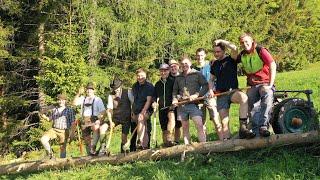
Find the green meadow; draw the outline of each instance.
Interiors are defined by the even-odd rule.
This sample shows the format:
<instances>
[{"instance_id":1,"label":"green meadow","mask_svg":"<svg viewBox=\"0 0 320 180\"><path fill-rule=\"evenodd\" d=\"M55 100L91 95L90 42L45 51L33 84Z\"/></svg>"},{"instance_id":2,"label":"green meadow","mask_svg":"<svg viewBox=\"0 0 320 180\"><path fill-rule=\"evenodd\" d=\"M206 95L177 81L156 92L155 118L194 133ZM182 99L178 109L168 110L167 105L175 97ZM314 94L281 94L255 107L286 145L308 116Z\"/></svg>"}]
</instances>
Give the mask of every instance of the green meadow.
<instances>
[{"instance_id":1,"label":"green meadow","mask_svg":"<svg viewBox=\"0 0 320 180\"><path fill-rule=\"evenodd\" d=\"M187 154L186 158L184 162L180 162L180 158L176 158L158 161L138 162L117 166L107 164L89 165L85 167L60 170L37 172L30 174L2 175L0 179L95 179L176 179L320 179L320 144L307 146L271 147L264 149L236 152L205 154ZM282 73L278 73L276 79L276 84L277 90L304 90L309 89L313 90L312 99L318 113L320 109L320 63L316 63L303 70ZM238 126L238 105L232 105L231 110L231 119L230 124L233 135L237 134ZM121 129L117 126L111 145L111 152L115 154L120 151L120 137ZM43 158L45 154L43 150L31 152L26 155L26 159L39 159ZM79 156L77 142L73 142L68 147L68 156ZM209 140L216 140L217 138L211 122L208 122ZM157 123L157 134L158 144L161 144L160 125ZM193 140L196 140L196 132L191 121L191 131ZM9 155L2 159L2 163L8 162L13 159L13 155ZM240 76L240 81L241 87L245 87L245 78ZM293 93L292 96L307 98L302 94L297 94ZM57 157L59 151L57 146L54 146Z\"/></svg>"}]
</instances>

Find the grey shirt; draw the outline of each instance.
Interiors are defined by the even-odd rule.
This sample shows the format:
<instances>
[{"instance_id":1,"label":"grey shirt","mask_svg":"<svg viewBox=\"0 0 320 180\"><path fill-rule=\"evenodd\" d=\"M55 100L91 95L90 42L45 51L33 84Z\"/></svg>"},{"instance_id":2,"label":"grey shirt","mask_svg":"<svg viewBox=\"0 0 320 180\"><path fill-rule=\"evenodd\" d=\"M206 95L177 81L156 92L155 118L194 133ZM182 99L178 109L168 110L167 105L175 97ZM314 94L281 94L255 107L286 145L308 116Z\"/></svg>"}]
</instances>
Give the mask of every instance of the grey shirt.
<instances>
[{"instance_id":1,"label":"grey shirt","mask_svg":"<svg viewBox=\"0 0 320 180\"><path fill-rule=\"evenodd\" d=\"M208 83L205 78L200 72L193 69L192 69L190 73L188 73L185 77L182 73L176 77L175 82L173 88L173 94L172 92L173 98L177 98L177 95L184 96L189 96L194 94L199 93L199 96L203 96L207 93L208 89Z\"/></svg>"}]
</instances>

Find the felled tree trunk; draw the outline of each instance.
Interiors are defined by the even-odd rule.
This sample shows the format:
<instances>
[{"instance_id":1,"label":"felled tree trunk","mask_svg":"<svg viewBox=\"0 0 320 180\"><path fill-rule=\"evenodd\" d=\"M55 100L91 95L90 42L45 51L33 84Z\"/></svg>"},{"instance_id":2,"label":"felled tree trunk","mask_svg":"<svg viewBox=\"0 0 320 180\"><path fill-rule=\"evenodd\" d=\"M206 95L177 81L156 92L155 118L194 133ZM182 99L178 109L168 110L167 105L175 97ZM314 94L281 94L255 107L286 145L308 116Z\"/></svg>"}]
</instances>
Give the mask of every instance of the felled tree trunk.
<instances>
[{"instance_id":1,"label":"felled tree trunk","mask_svg":"<svg viewBox=\"0 0 320 180\"><path fill-rule=\"evenodd\" d=\"M120 164L138 161L156 160L179 156L184 153L200 153L219 152L238 151L248 149L257 149L267 147L271 147L284 146L294 144L300 144L320 142L320 135L318 131L312 131L307 133L295 133L289 134L273 135L267 138L257 138L249 140L243 139L236 139L225 141L217 141L202 143L197 143L190 145L180 145L168 148L160 149L152 149L135 152L130 153L126 155L122 154L112 156L94 157L84 157L61 159L42 161L38 161L24 162L5 165L0 166L0 174L5 174L21 172L54 169L60 169L77 166L83 166L87 164L103 163L116 164Z\"/></svg>"}]
</instances>

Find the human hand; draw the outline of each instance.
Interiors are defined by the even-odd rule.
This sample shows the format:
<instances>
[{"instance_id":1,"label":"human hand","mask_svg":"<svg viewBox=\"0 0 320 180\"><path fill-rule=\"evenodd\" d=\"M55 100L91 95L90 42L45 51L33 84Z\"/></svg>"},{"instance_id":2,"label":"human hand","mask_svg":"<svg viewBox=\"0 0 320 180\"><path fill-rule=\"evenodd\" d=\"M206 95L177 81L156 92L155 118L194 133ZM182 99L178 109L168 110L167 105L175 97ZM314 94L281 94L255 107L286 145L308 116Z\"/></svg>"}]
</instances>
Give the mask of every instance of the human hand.
<instances>
[{"instance_id":1,"label":"human hand","mask_svg":"<svg viewBox=\"0 0 320 180\"><path fill-rule=\"evenodd\" d=\"M159 108L158 107L158 103L157 102L153 102L152 104L152 108L155 109Z\"/></svg>"},{"instance_id":2,"label":"human hand","mask_svg":"<svg viewBox=\"0 0 320 180\"><path fill-rule=\"evenodd\" d=\"M177 106L178 102L178 99L174 98L172 102L173 107L174 106Z\"/></svg>"},{"instance_id":3,"label":"human hand","mask_svg":"<svg viewBox=\"0 0 320 180\"><path fill-rule=\"evenodd\" d=\"M189 97L190 101L192 101L199 97L199 95L198 94L194 94Z\"/></svg>"},{"instance_id":4,"label":"human hand","mask_svg":"<svg viewBox=\"0 0 320 180\"><path fill-rule=\"evenodd\" d=\"M210 89L208 93L208 97L211 98L213 98L215 95L212 89Z\"/></svg>"},{"instance_id":5,"label":"human hand","mask_svg":"<svg viewBox=\"0 0 320 180\"><path fill-rule=\"evenodd\" d=\"M85 91L84 87L81 86L78 90L78 95L80 95L84 93Z\"/></svg>"}]
</instances>

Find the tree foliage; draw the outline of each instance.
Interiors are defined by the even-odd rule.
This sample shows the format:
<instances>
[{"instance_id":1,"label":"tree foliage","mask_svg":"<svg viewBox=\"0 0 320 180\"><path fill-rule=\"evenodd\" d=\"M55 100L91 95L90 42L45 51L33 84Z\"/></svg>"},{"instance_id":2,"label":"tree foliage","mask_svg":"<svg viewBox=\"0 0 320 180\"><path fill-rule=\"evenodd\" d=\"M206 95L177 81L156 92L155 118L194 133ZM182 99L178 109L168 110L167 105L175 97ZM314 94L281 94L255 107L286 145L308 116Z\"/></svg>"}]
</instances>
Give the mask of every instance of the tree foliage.
<instances>
[{"instance_id":1,"label":"tree foliage","mask_svg":"<svg viewBox=\"0 0 320 180\"><path fill-rule=\"evenodd\" d=\"M237 45L239 35L244 32L250 32L254 34L256 40L270 50L277 62L279 71L284 71L300 69L309 63L319 61L320 21L320 0L267 0L263 1L247 0L240 1L220 0L206 0L202 1L188 0L161 0L157 1L139 0L122 1L118 0L49 0L31 1L1 0L0 5L0 85L2 94L0 98L1 112L2 119L7 119L12 127L17 124L19 132L26 132L27 136L12 136L12 134L23 134L7 130L7 136L0 133L2 137L12 137L8 143L18 140L24 141L23 146L27 144L37 146L34 140L37 134L41 134L37 128L42 126L25 126L26 124L39 123L39 119L34 116L39 109L39 92L45 93L48 104L59 92L66 92L71 99L78 88L93 80L97 86L98 94L105 98L110 82L115 75L123 79L128 87L135 81L134 73L137 68L142 67L148 70L150 80L154 82L158 78L156 69L159 64L173 58L177 59L184 54L194 55L196 49L202 47L211 50L213 40L222 38L233 42Z\"/></svg>"}]
</instances>

